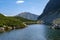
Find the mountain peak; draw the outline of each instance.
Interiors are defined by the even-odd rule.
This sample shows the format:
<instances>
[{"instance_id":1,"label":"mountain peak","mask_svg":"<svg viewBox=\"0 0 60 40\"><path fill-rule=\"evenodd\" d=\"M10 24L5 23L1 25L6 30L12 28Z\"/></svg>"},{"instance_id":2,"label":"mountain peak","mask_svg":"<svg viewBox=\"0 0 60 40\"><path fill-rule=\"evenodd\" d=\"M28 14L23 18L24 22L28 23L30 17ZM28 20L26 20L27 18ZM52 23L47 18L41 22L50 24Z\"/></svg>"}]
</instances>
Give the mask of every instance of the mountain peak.
<instances>
[{"instance_id":1,"label":"mountain peak","mask_svg":"<svg viewBox=\"0 0 60 40\"><path fill-rule=\"evenodd\" d=\"M23 12L17 15L17 16L25 18L31 20L37 20L38 16L38 15L33 14L29 12Z\"/></svg>"}]
</instances>

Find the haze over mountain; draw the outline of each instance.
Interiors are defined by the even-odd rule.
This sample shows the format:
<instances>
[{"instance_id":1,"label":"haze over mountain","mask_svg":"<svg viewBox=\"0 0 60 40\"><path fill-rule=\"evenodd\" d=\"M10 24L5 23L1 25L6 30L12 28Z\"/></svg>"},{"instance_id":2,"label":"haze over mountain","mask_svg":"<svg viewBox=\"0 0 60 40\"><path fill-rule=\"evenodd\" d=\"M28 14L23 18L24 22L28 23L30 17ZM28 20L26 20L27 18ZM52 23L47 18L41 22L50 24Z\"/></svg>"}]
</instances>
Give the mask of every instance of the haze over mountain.
<instances>
[{"instance_id":1,"label":"haze over mountain","mask_svg":"<svg viewBox=\"0 0 60 40\"><path fill-rule=\"evenodd\" d=\"M29 12L23 12L17 15L17 16L25 18L31 20L37 20L38 16L38 15L33 14Z\"/></svg>"},{"instance_id":2,"label":"haze over mountain","mask_svg":"<svg viewBox=\"0 0 60 40\"><path fill-rule=\"evenodd\" d=\"M38 20L43 20L45 22L51 22L56 19L59 18L60 18L60 0L50 0L46 6L42 14L39 16Z\"/></svg>"}]
</instances>

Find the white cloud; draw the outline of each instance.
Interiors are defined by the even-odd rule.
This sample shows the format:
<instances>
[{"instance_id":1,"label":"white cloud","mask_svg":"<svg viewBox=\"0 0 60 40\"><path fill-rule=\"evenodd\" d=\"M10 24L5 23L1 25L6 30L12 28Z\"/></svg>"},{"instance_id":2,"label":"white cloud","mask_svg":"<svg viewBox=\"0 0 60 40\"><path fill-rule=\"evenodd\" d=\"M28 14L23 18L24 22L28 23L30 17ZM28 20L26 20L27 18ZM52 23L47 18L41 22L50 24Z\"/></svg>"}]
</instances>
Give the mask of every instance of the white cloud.
<instances>
[{"instance_id":1,"label":"white cloud","mask_svg":"<svg viewBox=\"0 0 60 40\"><path fill-rule=\"evenodd\" d=\"M18 4L23 3L25 2L23 0L19 0L15 2Z\"/></svg>"}]
</instances>

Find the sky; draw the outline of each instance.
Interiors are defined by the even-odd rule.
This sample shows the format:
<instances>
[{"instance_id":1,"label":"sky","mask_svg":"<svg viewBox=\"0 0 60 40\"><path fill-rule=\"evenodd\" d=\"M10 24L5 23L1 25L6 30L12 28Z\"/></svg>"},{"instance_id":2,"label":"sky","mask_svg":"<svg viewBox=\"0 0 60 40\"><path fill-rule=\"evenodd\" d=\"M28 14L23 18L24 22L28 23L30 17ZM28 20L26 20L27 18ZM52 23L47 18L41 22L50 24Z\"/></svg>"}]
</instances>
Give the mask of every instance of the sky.
<instances>
[{"instance_id":1,"label":"sky","mask_svg":"<svg viewBox=\"0 0 60 40\"><path fill-rule=\"evenodd\" d=\"M29 12L33 14L40 15L43 11L45 7L49 0L0 0L0 13L1 13L7 16L13 16L18 14L22 12Z\"/></svg>"}]
</instances>

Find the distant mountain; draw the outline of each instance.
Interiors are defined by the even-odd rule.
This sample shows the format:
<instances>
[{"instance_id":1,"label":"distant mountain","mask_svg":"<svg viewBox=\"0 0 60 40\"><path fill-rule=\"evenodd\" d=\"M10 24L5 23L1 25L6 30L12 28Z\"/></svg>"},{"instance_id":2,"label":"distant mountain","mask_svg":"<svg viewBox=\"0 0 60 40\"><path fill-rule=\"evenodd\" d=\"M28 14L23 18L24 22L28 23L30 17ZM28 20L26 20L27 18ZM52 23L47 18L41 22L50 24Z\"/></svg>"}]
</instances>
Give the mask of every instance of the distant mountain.
<instances>
[{"instance_id":1,"label":"distant mountain","mask_svg":"<svg viewBox=\"0 0 60 40\"><path fill-rule=\"evenodd\" d=\"M60 18L60 0L50 0L46 6L42 14L42 16L41 14L38 18L38 20L43 20L45 22L54 22L52 21L58 18Z\"/></svg>"},{"instance_id":2,"label":"distant mountain","mask_svg":"<svg viewBox=\"0 0 60 40\"><path fill-rule=\"evenodd\" d=\"M38 17L39 16L28 12L23 12L21 13L15 16L17 16L21 17L31 20L37 20Z\"/></svg>"}]
</instances>

